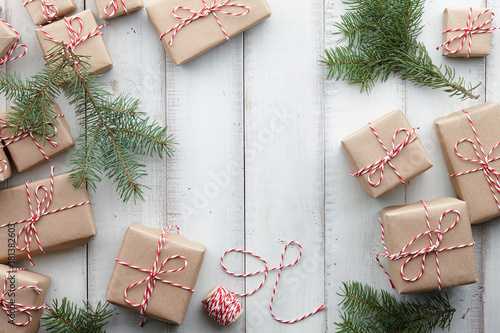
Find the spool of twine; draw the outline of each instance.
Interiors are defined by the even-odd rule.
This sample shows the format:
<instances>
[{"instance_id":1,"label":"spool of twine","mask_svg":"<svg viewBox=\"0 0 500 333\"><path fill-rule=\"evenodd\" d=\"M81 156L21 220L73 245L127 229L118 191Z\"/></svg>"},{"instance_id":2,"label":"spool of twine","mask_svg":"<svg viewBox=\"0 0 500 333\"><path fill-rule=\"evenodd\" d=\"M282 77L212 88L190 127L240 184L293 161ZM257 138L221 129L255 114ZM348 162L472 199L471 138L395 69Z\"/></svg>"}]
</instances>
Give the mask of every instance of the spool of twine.
<instances>
[{"instance_id":1,"label":"spool of twine","mask_svg":"<svg viewBox=\"0 0 500 333\"><path fill-rule=\"evenodd\" d=\"M217 285L206 295L202 302L210 317L211 317L225 327L232 325L241 315L244 311L241 304L233 293L222 286Z\"/></svg>"}]
</instances>

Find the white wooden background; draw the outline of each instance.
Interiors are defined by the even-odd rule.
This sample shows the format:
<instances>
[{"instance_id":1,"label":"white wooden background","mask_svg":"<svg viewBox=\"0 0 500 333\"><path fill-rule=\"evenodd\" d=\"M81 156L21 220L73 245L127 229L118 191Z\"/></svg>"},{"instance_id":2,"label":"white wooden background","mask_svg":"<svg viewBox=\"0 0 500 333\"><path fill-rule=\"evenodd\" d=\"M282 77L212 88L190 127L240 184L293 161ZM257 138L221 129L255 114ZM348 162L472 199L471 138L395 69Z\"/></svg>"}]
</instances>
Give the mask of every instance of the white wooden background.
<instances>
[{"instance_id":1,"label":"white wooden background","mask_svg":"<svg viewBox=\"0 0 500 333\"><path fill-rule=\"evenodd\" d=\"M491 55L486 59L445 59L433 48L441 42L442 10L447 6L487 6L500 13L500 1L427 0L421 37L435 62L448 64L456 68L458 74L475 83L481 82L479 100L462 102L439 91L415 87L395 78L378 85L370 95L359 94L359 86L325 80L325 70L317 63L325 47L333 46L338 38L333 27L346 7L340 0L317 0L301 1L269 0L274 15L265 22L185 65L178 67L166 58L164 50L148 20L145 10L112 20L104 35L115 67L102 78L113 92L122 92L142 98L142 109L159 122L167 124L178 143L174 157L168 160L147 159L149 175L144 181L152 189L146 192L146 202L123 204L110 181L101 182L97 193L90 193L99 234L85 247L37 257L35 271L52 276L48 299L67 297L75 302L86 298L93 304L104 299L106 287L125 231L133 221L156 227L178 223L184 236L207 245L207 252L194 295L183 325L175 326L151 320L140 330L138 314L119 309L107 328L108 332L219 332L223 330L204 313L200 301L213 286L221 284L235 291L251 290L257 282L256 278L245 281L225 274L219 264L220 253L231 247L245 248L266 257L271 265L277 265L282 246L294 238L304 246L304 255L299 265L284 271L275 306L278 315L286 318L298 316L324 303L328 310L294 325L280 324L272 319L267 306L276 273L270 273L270 280L257 294L242 300L246 313L227 332L334 332L340 298L336 294L342 281L356 280L389 290L389 283L375 262L375 254L381 250L377 219L382 207L454 194L433 126L433 119L468 106L488 101L499 102L500 86L496 63L500 62L500 35L494 34ZM395 108L401 108L414 126L419 126L422 140L434 163L434 167L408 184L378 199L367 198L356 180L350 177L347 163L340 150L340 139ZM499 220L473 226L480 277L477 284L446 290L457 310L450 332L494 332L498 330L500 305L497 290L500 281ZM8 64L6 70L32 76L43 62L33 25L20 0L0 1L4 11L0 14L20 32L29 52L26 57ZM3 187L49 176L48 164L4 182ZM229 262L236 271L260 267L252 259L234 255ZM76 137L82 130L76 124L73 111L61 98L59 102ZM69 153L52 161L59 173L68 170ZM77 0L78 9L95 8L93 0Z\"/></svg>"}]
</instances>

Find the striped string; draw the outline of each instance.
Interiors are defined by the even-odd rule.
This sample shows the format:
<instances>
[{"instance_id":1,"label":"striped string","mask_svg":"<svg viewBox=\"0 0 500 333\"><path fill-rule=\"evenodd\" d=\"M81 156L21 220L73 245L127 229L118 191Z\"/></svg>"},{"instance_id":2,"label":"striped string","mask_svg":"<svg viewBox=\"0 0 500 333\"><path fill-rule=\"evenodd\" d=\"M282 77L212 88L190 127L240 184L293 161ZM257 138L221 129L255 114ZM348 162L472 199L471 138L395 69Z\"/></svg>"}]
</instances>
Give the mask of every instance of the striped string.
<instances>
[{"instance_id":1,"label":"striped string","mask_svg":"<svg viewBox=\"0 0 500 333\"><path fill-rule=\"evenodd\" d=\"M52 3L48 0L40 0L41 4L41 8L42 14L47 23L50 23L58 19L58 10L56 5ZM30 3L37 1L38 0L26 0L28 1L24 2L24 6L25 6Z\"/></svg>"},{"instance_id":2,"label":"striped string","mask_svg":"<svg viewBox=\"0 0 500 333\"><path fill-rule=\"evenodd\" d=\"M277 287L281 277L281 273L284 268L287 268L297 264L302 255L302 247L297 241L290 241L285 246L281 254L279 266L269 268L266 260L257 254L240 249L230 249L224 252L221 257L221 265L225 272L236 277L248 277L264 273L260 283L253 291L246 293L232 293L236 296L245 297L253 294L259 290L264 284L267 278L268 272L276 270L278 271L276 280L274 284L269 306L272 317L277 321L283 323L292 324L302 320L316 313L325 309L324 305L319 306L317 309L300 317L289 320L282 319L276 316L273 309L273 305L276 293ZM244 274L236 273L229 270L224 263L224 257L231 252L237 252L250 255L260 260L264 264L264 269ZM284 257L287 250L292 245L296 245L299 250L299 254L295 261L285 265L284 262ZM227 309L234 310L232 306L224 304ZM211 309L207 309L209 313L218 311ZM228 315L226 321L230 319L231 315Z\"/></svg>"},{"instance_id":3,"label":"striped string","mask_svg":"<svg viewBox=\"0 0 500 333\"><path fill-rule=\"evenodd\" d=\"M250 11L250 7L240 4L229 2L232 0L226 0L216 5L217 0L213 0L210 6L207 4L206 0L202 0L204 6L198 12L192 9L184 6L178 6L173 9L172 14L174 17L180 20L180 22L159 36L160 40L162 40L164 36L172 32L168 45L172 45L175 36L181 29L197 19L206 17L212 14L216 20L227 41L229 37L218 17L216 13L219 13L237 17L247 15ZM240 13L222 10L223 7L238 7L246 10ZM184 10L190 12L192 15L188 17L179 16L176 12L178 10Z\"/></svg>"},{"instance_id":4,"label":"striped string","mask_svg":"<svg viewBox=\"0 0 500 333\"><path fill-rule=\"evenodd\" d=\"M5 277L3 289L2 294L0 297L0 307L6 312L7 316L12 322L13 325L20 326L26 326L31 323L33 317L30 311L42 310L46 308L45 303L40 306L27 306L20 303L12 302L7 296L12 292L24 289L30 289L34 290L37 294L41 294L42 290L35 286L22 286L11 289L8 288L8 278L10 273L16 271L27 270L24 268L11 268L7 273ZM12 309L16 313L25 313L29 318L24 322L19 322L15 320L15 316L12 316Z\"/></svg>"},{"instance_id":5,"label":"striped string","mask_svg":"<svg viewBox=\"0 0 500 333\"><path fill-rule=\"evenodd\" d=\"M139 327L143 327L147 319L146 311L151 296L155 287L156 281L159 281L178 288L192 292L194 292L194 288L187 287L170 281L158 276L161 274L173 273L184 270L187 266L187 260L184 256L178 255L174 255L167 258L160 264L159 259L168 234L170 229L174 229L175 233L179 234L179 227L176 225L172 225L166 227L163 231L158 244L155 260L151 269L147 269L127 263L116 258L116 263L150 274L142 280L129 285L124 292L124 299L126 303L133 307L140 307L140 315L142 319ZM144 283L145 283L146 287L144 292L142 301L139 303L135 303L129 300L128 296L128 292L130 289ZM174 260L179 259L183 260L183 265L178 268L167 270L163 270L163 268L169 260Z\"/></svg>"},{"instance_id":6,"label":"striped string","mask_svg":"<svg viewBox=\"0 0 500 333\"><path fill-rule=\"evenodd\" d=\"M1 168L0 169L0 173L2 173L8 169L8 162L6 160L2 159L0 159L0 162L3 163L3 167Z\"/></svg>"},{"instance_id":7,"label":"striped string","mask_svg":"<svg viewBox=\"0 0 500 333\"><path fill-rule=\"evenodd\" d=\"M473 173L477 171L483 171L493 196L493 198L499 210L500 210L500 203L496 193L500 193L500 173L490 164L500 159L500 156L496 157L491 157L494 151L500 144L498 141L487 154L484 149L475 127L471 119L469 114L466 110L462 110L466 116L473 132L477 143L479 147L479 150L474 142L474 141L468 138L463 138L456 143L454 149L457 156L462 159L469 162L478 163L480 167L462 172L448 175L451 177L457 177L459 176ZM466 142L470 144L474 150L477 159L466 157L459 153L458 148L460 144Z\"/></svg>"},{"instance_id":8,"label":"striped string","mask_svg":"<svg viewBox=\"0 0 500 333\"><path fill-rule=\"evenodd\" d=\"M223 326L229 326L238 316L243 310L241 304L232 292L228 290L222 286L218 286L215 290L210 297L202 302L210 317L214 318L218 322Z\"/></svg>"},{"instance_id":9,"label":"striped string","mask_svg":"<svg viewBox=\"0 0 500 333\"><path fill-rule=\"evenodd\" d=\"M119 3L118 5L118 0L112 0L105 6L104 11L105 15L109 17L111 17L115 15L118 9ZM125 14L128 15L129 13L126 7L125 2L124 0L120 0ZM113 11L109 12L109 10L111 7Z\"/></svg>"},{"instance_id":10,"label":"striped string","mask_svg":"<svg viewBox=\"0 0 500 333\"><path fill-rule=\"evenodd\" d=\"M29 185L30 181L25 183L28 205L30 213L30 217L28 218L0 225L0 228L18 224L26 223L16 235L15 240L15 246L18 251L26 251L29 260L32 266L35 265L32 259L30 247L34 236L39 248L42 253L46 253L41 244L38 233L36 229L36 222L40 220L41 217L67 210L92 203L90 201L86 201L52 210L48 210L52 202L54 189L54 175L55 167L51 166L50 186L50 190L44 185L38 185L34 192L35 198L35 202L32 202ZM25 246L21 247L19 244L19 239L24 232L24 238ZM38 193L43 191L43 196Z\"/></svg>"},{"instance_id":11,"label":"striped string","mask_svg":"<svg viewBox=\"0 0 500 333\"><path fill-rule=\"evenodd\" d=\"M421 233L416 236L396 254L390 254L385 243L385 236L384 227L380 218L379 222L381 226L382 233L381 240L386 253L378 253L376 259L378 263L388 277L392 287L394 288L393 282L389 274L381 263L379 257L383 257L393 261L401 259L407 258L401 267L400 273L402 278L408 282L414 282L420 279L423 275L425 271L425 264L427 256L431 253L435 253L435 258L437 270L437 278L439 291L442 289L441 275L439 261L439 253L445 251L446 251L473 246L475 243L474 241L468 244L439 248L445 234L453 228L460 221L460 214L458 210L454 209L449 209L443 212L439 219L437 229L431 229L427 205L425 201L421 201L424 207L427 227L427 231ZM409 278L405 275L404 270L407 264L419 256L422 256L421 265L421 271L417 276ZM429 246L423 248L418 250L405 252L409 247L421 237L428 235L429 241ZM452 224L443 231L441 230L443 217L451 213L456 214L456 218L453 224ZM437 234L436 240L434 243L432 236L433 233Z\"/></svg>"},{"instance_id":12,"label":"striped string","mask_svg":"<svg viewBox=\"0 0 500 333\"><path fill-rule=\"evenodd\" d=\"M491 23L494 17L494 13L490 9L486 9L480 13L471 21L473 8L471 6L470 8L466 25L467 26L462 28L448 29L443 31L443 34L454 32L461 31L462 33L446 41L435 49L439 50L440 47L445 47L446 51L453 54L461 51L466 41L468 40L468 52L465 58L469 58L471 54L472 40L473 35L476 34L492 33L495 30L499 29L500 27L495 27L491 28L485 27L487 24ZM491 13L491 18L485 22L476 26L474 26L475 23L480 17L488 12ZM454 50L450 50L449 47L450 44L457 39L462 39L460 45Z\"/></svg>"},{"instance_id":13,"label":"striped string","mask_svg":"<svg viewBox=\"0 0 500 333\"><path fill-rule=\"evenodd\" d=\"M7 25L8 27L12 29L17 36L17 40L8 51L1 59L0 57L0 66L7 63L8 62L15 60L22 57L26 55L28 49L26 45L22 44L18 44L21 38L20 34L8 23L4 20L0 18L0 21ZM24 50L22 53L16 56L12 57L12 54L19 48L23 48Z\"/></svg>"},{"instance_id":14,"label":"striped string","mask_svg":"<svg viewBox=\"0 0 500 333\"><path fill-rule=\"evenodd\" d=\"M419 127L414 128L410 131L405 128L401 128L395 131L392 138L392 148L390 152L370 122L368 125L384 150L387 155L375 162L350 175L354 177L359 177L369 172L368 179L368 183L373 187L380 185L384 176L384 170L386 163L390 166L403 184L407 184L403 178L392 163L391 160L397 156L402 150L402 149L419 138L415 133L416 129L419 129ZM398 134L404 132L406 135L404 141L396 145L396 138ZM377 182L372 182L372 177L380 170L380 175Z\"/></svg>"}]
</instances>

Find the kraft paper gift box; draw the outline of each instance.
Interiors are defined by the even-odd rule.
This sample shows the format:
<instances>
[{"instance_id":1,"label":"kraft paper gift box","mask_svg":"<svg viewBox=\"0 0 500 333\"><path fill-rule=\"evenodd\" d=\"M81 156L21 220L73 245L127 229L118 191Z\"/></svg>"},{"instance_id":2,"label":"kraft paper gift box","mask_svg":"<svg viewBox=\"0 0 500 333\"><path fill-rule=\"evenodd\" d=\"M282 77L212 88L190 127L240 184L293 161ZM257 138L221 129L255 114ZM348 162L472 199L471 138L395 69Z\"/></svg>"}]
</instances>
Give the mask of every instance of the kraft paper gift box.
<instances>
[{"instance_id":1,"label":"kraft paper gift box","mask_svg":"<svg viewBox=\"0 0 500 333\"><path fill-rule=\"evenodd\" d=\"M435 126L441 147L448 169L449 174L454 176L450 177L458 198L467 201L472 224L479 223L487 221L500 215L500 205L496 203L500 198L496 185L499 181L494 177L500 168L500 162L494 159L500 155L500 148L494 149L488 158L484 156L467 116L462 110L435 120ZM500 140L500 107L497 103L489 102L466 109L475 128L482 147L486 155ZM455 150L455 146L462 139L471 140L458 144L458 151L464 158L459 157ZM485 161L491 169L483 168ZM478 150L479 157L475 154L474 147ZM488 179L492 180L491 187ZM468 171L469 173L461 174Z\"/></svg>"},{"instance_id":2,"label":"kraft paper gift box","mask_svg":"<svg viewBox=\"0 0 500 333\"><path fill-rule=\"evenodd\" d=\"M32 307L42 307L45 303L45 298L51 281L50 277L25 270L12 270L9 266L0 264L0 279L1 287L3 292L8 291L5 299L13 301L23 306ZM40 319L43 313L43 309L39 309L27 310L32 316L32 320L25 326L19 326L9 323L13 320L19 323L24 323L28 321L29 317L27 313L18 311L12 306L9 310L10 319L5 310L0 311L0 332L17 333L34 333L38 332L40 325ZM7 276L7 290L4 289L4 284ZM39 288L40 294L32 287ZM15 289L23 286L28 287L23 289Z\"/></svg>"},{"instance_id":3,"label":"kraft paper gift box","mask_svg":"<svg viewBox=\"0 0 500 333\"><path fill-rule=\"evenodd\" d=\"M183 64L213 48L227 40L213 13L209 13L206 17L200 17L192 21L178 30L171 44L169 44L173 31L164 35L161 39L168 56L177 65ZM237 3L250 8L248 14L240 16L229 15L219 12L215 12L225 32L231 38L237 35L270 17L271 11L266 0L242 0ZM173 16L172 12L178 6L186 7L199 12L204 6L203 0L157 0L146 6L147 13L150 21L159 36L160 36L183 21ZM245 13L248 9L235 6L222 6L220 10L233 13ZM187 10L177 9L175 14L187 19L193 14ZM218 5L224 0L216 0ZM212 0L206 2L210 5Z\"/></svg>"},{"instance_id":4,"label":"kraft paper gift box","mask_svg":"<svg viewBox=\"0 0 500 333\"><path fill-rule=\"evenodd\" d=\"M49 198L44 199L45 193L40 188L38 195L41 202L40 209L48 212L74 205L78 206L42 216L33 223L36 229L42 248L48 252L57 251L85 245L97 232L87 191L84 187L77 190L74 189L73 184L69 182L69 173L64 173L53 177L53 196L49 206ZM10 231L14 222L30 219L31 215L25 183L4 189L0 191L0 244L4 244L0 248L0 262L7 262L14 254L16 260L27 257L27 251L9 250L7 244L11 244L17 240L18 246L22 248L26 246L25 240L26 230L18 238ZM35 198L35 191L42 184L50 193L51 187L51 179L48 178L28 183L29 192L33 211L36 215L37 207L37 202ZM34 231L29 248L32 257L42 253L36 240ZM28 222L14 224L16 236Z\"/></svg>"},{"instance_id":5,"label":"kraft paper gift box","mask_svg":"<svg viewBox=\"0 0 500 333\"><path fill-rule=\"evenodd\" d=\"M168 233L159 260L159 265L168 257L178 255L184 256L188 262L185 269L176 272L160 274L160 278L194 289L203 260L205 249L203 245L189 240L178 234ZM129 228L126 233L120 250L117 259L132 265L151 270L156 257L159 241L163 231L161 229L149 228L134 222ZM186 312L192 295L191 291L182 289L157 280L146 310L146 316L170 323L179 324L183 321ZM133 307L124 301L124 292L127 287L148 277L150 274L116 263L106 292L106 301L139 312L140 307ZM141 303L147 283L142 283L128 290L128 300L134 303ZM183 265L183 259L173 259L166 263L162 270L176 269Z\"/></svg>"},{"instance_id":6,"label":"kraft paper gift box","mask_svg":"<svg viewBox=\"0 0 500 333\"><path fill-rule=\"evenodd\" d=\"M20 38L12 28L8 26L5 22L0 21L0 58L3 58L5 55L18 40Z\"/></svg>"},{"instance_id":7,"label":"kraft paper gift box","mask_svg":"<svg viewBox=\"0 0 500 333\"><path fill-rule=\"evenodd\" d=\"M126 14L123 5L122 0L95 0L95 3L99 18L102 19L110 19L118 17ZM129 14L136 11L143 9L144 5L142 0L123 0L125 4L126 9ZM116 5L116 11L113 10ZM106 6L108 8L106 11ZM105 14L108 13L108 15Z\"/></svg>"},{"instance_id":8,"label":"kraft paper gift box","mask_svg":"<svg viewBox=\"0 0 500 333\"><path fill-rule=\"evenodd\" d=\"M374 129L388 150L391 151L393 147L392 142L395 132L402 128L406 129L408 133L401 131L397 134L395 142L397 146L404 143L407 138L409 143L403 147L397 155L392 157L390 161L397 171L397 174L387 162L383 167L384 171L382 179L378 185L377 184L381 176L381 168L375 169L357 177L360 184L367 195L371 197L378 197L403 184L402 180L398 177L398 173L405 182L424 172L432 166L430 158L420 140L416 137L416 133L412 132L412 127L399 109L391 112L371 123ZM343 139L341 143L342 150L348 161L353 174L387 157L388 155L372 130L368 125L364 127ZM371 179L372 185L370 184L369 179Z\"/></svg>"},{"instance_id":9,"label":"kraft paper gift box","mask_svg":"<svg viewBox=\"0 0 500 333\"><path fill-rule=\"evenodd\" d=\"M84 59L90 66L89 72L93 75L103 74L112 68L112 61L107 48L102 34L88 38L75 47L75 54L88 57ZM42 29L44 29L51 37L57 41L62 41L65 43L70 43L70 37L64 20L59 20L37 29L35 32L44 56L48 56L53 49L57 46L57 43L49 39ZM94 29L99 26L91 10L86 10L70 17L79 17L83 23L83 27L79 37L85 37ZM74 19L73 27L78 30L79 26L78 22Z\"/></svg>"},{"instance_id":10,"label":"kraft paper gift box","mask_svg":"<svg viewBox=\"0 0 500 333\"><path fill-rule=\"evenodd\" d=\"M0 148L0 183L6 180L12 176L12 165L8 159L3 149Z\"/></svg>"},{"instance_id":11,"label":"kraft paper gift box","mask_svg":"<svg viewBox=\"0 0 500 333\"><path fill-rule=\"evenodd\" d=\"M40 149L35 143L32 137L28 136L15 142L8 143L16 139L4 139L4 143L11 157L12 163L18 172L24 172L34 168L48 161L44 154L50 159L72 148L75 144L70 128L64 116L57 118L58 125L56 135L49 138L58 144L56 146L52 145L47 139L43 139L36 133L33 134L40 147ZM5 126L0 131L0 137L18 136L23 135L10 126ZM0 120L8 121L8 114L12 109L0 115ZM54 104L56 114L61 115L61 111L57 104Z\"/></svg>"},{"instance_id":12,"label":"kraft paper gift box","mask_svg":"<svg viewBox=\"0 0 500 333\"><path fill-rule=\"evenodd\" d=\"M44 25L53 21L55 21L75 11L77 7L74 0L49 0L49 3L53 5L53 7L42 4L41 0L33 0L29 3L25 0L20 0L26 5L24 5L28 12L34 24L38 26L40 25ZM47 13L44 17L44 10Z\"/></svg>"},{"instance_id":13,"label":"kraft paper gift box","mask_svg":"<svg viewBox=\"0 0 500 333\"><path fill-rule=\"evenodd\" d=\"M450 229L446 231L457 220L457 215L454 211L447 214L442 218L441 230L443 234L442 240L437 249L466 245L470 246L438 252L438 257L442 288L478 282L478 275L472 235L470 222L466 202L450 197L442 197L425 203L428 209L430 228L434 230L438 229L438 222L444 212L450 209L458 211L460 215L458 222ZM382 222L384 230L384 236L388 252L391 256L397 254L418 235L428 230L424 205L420 202L407 205L386 207L382 211ZM394 286L400 294L431 291L439 289L437 269L435 252L429 252L426 258L424 271L420 279L412 282L406 281L402 278L401 269L409 257L389 261L389 273ZM406 265L403 271L406 278L413 279L422 272L422 254L411 260ZM430 247L429 235L425 234L420 237L406 249L402 252L411 252ZM432 244L437 245L437 232L432 232Z\"/></svg>"},{"instance_id":14,"label":"kraft paper gift box","mask_svg":"<svg viewBox=\"0 0 500 333\"><path fill-rule=\"evenodd\" d=\"M450 57L467 57L469 50L469 38L472 38L470 57L484 57L490 54L491 37L491 33L475 33L477 34L467 35L461 50L455 53L447 52L446 47L442 47L442 55ZM468 25L468 19L470 12L470 7L450 7L444 9L443 15L444 23L444 30L466 28ZM480 26L492 18L491 12L486 12L476 19L472 27L476 27ZM464 31L451 31L443 33L443 43L444 43L464 33ZM464 38L460 37L449 43L448 48L451 52L459 49ZM486 9L483 8L472 8L471 22L481 13ZM485 24L484 28L491 28L491 23Z\"/></svg>"}]
</instances>

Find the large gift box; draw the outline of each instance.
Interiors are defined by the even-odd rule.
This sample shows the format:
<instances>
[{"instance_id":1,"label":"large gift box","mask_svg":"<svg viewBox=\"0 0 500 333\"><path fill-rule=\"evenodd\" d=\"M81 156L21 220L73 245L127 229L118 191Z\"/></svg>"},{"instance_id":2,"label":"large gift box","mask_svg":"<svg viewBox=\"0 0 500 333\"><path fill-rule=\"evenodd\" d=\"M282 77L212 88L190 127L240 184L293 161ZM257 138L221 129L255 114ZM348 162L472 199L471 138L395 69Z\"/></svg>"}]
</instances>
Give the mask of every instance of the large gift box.
<instances>
[{"instance_id":1,"label":"large gift box","mask_svg":"<svg viewBox=\"0 0 500 333\"><path fill-rule=\"evenodd\" d=\"M74 0L27 0L22 0L34 24L38 26L46 24L56 20L69 14L75 11L77 7Z\"/></svg>"},{"instance_id":2,"label":"large gift box","mask_svg":"<svg viewBox=\"0 0 500 333\"><path fill-rule=\"evenodd\" d=\"M3 149L0 148L0 182L2 182L6 180L12 176L12 166L5 153Z\"/></svg>"},{"instance_id":3,"label":"large gift box","mask_svg":"<svg viewBox=\"0 0 500 333\"><path fill-rule=\"evenodd\" d=\"M218 0L214 1L210 0L203 1L199 0L156 0L145 7L150 21L161 40L168 55L177 66L187 62L248 29L270 17L271 11L266 0L245 0L237 1L237 7L227 0ZM243 14L241 15L230 15L232 14Z\"/></svg>"},{"instance_id":4,"label":"large gift box","mask_svg":"<svg viewBox=\"0 0 500 333\"><path fill-rule=\"evenodd\" d=\"M10 155L12 163L18 172L25 172L42 164L60 154L72 148L75 144L70 128L61 111L57 104L54 104L54 110L57 115L57 123L56 132L54 136L49 135L42 139L38 133L23 132L6 124L10 110L4 113L0 114L0 136ZM47 126L54 126L54 122L49 122Z\"/></svg>"},{"instance_id":5,"label":"large gift box","mask_svg":"<svg viewBox=\"0 0 500 333\"><path fill-rule=\"evenodd\" d=\"M70 182L68 172L53 177L54 168L52 167L51 178L44 179L0 190L0 244L5 244L0 249L0 261L5 262L14 255L16 260L37 255L44 251L49 252L71 248L85 245L97 232L87 191L84 187L76 190ZM9 249L6 245L15 243L17 246L15 252ZM29 245L25 244L27 238Z\"/></svg>"},{"instance_id":6,"label":"large gift box","mask_svg":"<svg viewBox=\"0 0 500 333\"><path fill-rule=\"evenodd\" d=\"M418 202L407 205L386 207L382 211L382 239L387 253L381 255L389 259L389 273L392 284L400 294L430 291L448 287L478 282L478 275L470 222L466 202L450 197L442 197L428 202Z\"/></svg>"},{"instance_id":7,"label":"large gift box","mask_svg":"<svg viewBox=\"0 0 500 333\"><path fill-rule=\"evenodd\" d=\"M106 301L141 313L144 321L146 315L165 322L180 324L183 320L191 298L203 260L205 249L203 245L189 240L176 233L168 232L134 223L130 227L126 233L116 261L106 293ZM147 286L151 284L151 271L153 271L156 281L146 304L142 307ZM163 238L164 244L158 257L157 254L159 243ZM156 271L152 268L156 262Z\"/></svg>"},{"instance_id":8,"label":"large gift box","mask_svg":"<svg viewBox=\"0 0 500 333\"><path fill-rule=\"evenodd\" d=\"M111 19L137 11L144 7L143 0L95 0L95 3L99 18L102 19Z\"/></svg>"},{"instance_id":9,"label":"large gift box","mask_svg":"<svg viewBox=\"0 0 500 333\"><path fill-rule=\"evenodd\" d=\"M435 120L435 126L449 174L458 198L467 201L472 224L480 223L491 219L500 215L500 182L499 177L500 163L499 158L500 152L497 146L500 141L500 106L496 103L491 102L472 107Z\"/></svg>"},{"instance_id":10,"label":"large gift box","mask_svg":"<svg viewBox=\"0 0 500 333\"><path fill-rule=\"evenodd\" d=\"M66 22L71 23L71 26L77 31L81 30L77 39L87 38L74 47L74 52L76 55L89 57L81 60L86 61L90 66L90 73L94 75L103 74L112 68L112 61L105 43L102 33L99 29L94 30L99 27L95 18L91 10L85 10L75 15L49 24L39 28L35 31L41 48L46 58L57 45L58 42L62 41L68 45L70 42L70 31L66 25Z\"/></svg>"},{"instance_id":11,"label":"large gift box","mask_svg":"<svg viewBox=\"0 0 500 333\"><path fill-rule=\"evenodd\" d=\"M24 269L10 268L9 266L0 264L0 282L3 286L2 293L2 298L6 299L9 303L9 316L4 310L0 311L0 332L11 333L34 333L38 332L40 325L40 319L43 313L43 307L45 304L45 299L50 283L51 279L47 276L28 271ZM29 323L23 326L14 324L14 322L20 324ZM31 321L28 313L32 316Z\"/></svg>"},{"instance_id":12,"label":"large gift box","mask_svg":"<svg viewBox=\"0 0 500 333\"><path fill-rule=\"evenodd\" d=\"M364 127L343 139L341 143L341 148L349 163L352 172L351 175L357 177L364 191L371 197L377 197L384 194L429 169L432 165L430 158L411 125L400 110L395 110Z\"/></svg>"},{"instance_id":13,"label":"large gift box","mask_svg":"<svg viewBox=\"0 0 500 333\"><path fill-rule=\"evenodd\" d=\"M482 57L490 55L491 33L484 33L487 29L491 27L491 21L493 17L491 11L483 8L455 7L449 7L444 9L443 15L444 23L442 54L449 57ZM467 33L466 28L472 29L472 34Z\"/></svg>"},{"instance_id":14,"label":"large gift box","mask_svg":"<svg viewBox=\"0 0 500 333\"><path fill-rule=\"evenodd\" d=\"M2 20L0 20L0 58L3 58L12 47L20 38L19 36L12 27L10 27L7 23Z\"/></svg>"}]
</instances>

